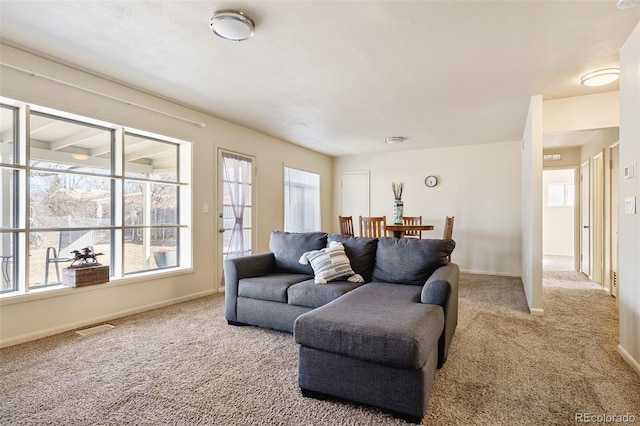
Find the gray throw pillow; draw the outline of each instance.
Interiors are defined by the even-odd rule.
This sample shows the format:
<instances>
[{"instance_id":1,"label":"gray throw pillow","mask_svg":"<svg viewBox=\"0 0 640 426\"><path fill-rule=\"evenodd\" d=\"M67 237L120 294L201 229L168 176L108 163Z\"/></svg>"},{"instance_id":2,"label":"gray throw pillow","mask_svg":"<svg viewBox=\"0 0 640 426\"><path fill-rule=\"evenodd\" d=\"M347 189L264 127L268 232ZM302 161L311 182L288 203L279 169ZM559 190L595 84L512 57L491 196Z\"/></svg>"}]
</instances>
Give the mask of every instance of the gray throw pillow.
<instances>
[{"instance_id":1,"label":"gray throw pillow","mask_svg":"<svg viewBox=\"0 0 640 426\"><path fill-rule=\"evenodd\" d=\"M423 285L436 269L448 263L448 257L455 247L455 242L451 240L431 239L414 239L402 238L398 239L385 237L378 240L375 265L372 277L373 281L415 285Z\"/></svg>"},{"instance_id":2,"label":"gray throw pillow","mask_svg":"<svg viewBox=\"0 0 640 426\"><path fill-rule=\"evenodd\" d=\"M373 273L374 265L376 261L376 251L378 242L378 238L358 237L354 237L337 234L328 234L328 244L333 241L342 243L345 248L345 252L351 263L351 266L355 273L361 275L366 282L370 282Z\"/></svg>"},{"instance_id":3,"label":"gray throw pillow","mask_svg":"<svg viewBox=\"0 0 640 426\"><path fill-rule=\"evenodd\" d=\"M322 232L298 233L293 233L278 231L272 231L270 239L269 247L275 258L275 268L276 272L294 273L314 275L314 271L310 265L303 265L298 262L303 253L314 250L318 250L326 247L327 243L327 234Z\"/></svg>"}]
</instances>

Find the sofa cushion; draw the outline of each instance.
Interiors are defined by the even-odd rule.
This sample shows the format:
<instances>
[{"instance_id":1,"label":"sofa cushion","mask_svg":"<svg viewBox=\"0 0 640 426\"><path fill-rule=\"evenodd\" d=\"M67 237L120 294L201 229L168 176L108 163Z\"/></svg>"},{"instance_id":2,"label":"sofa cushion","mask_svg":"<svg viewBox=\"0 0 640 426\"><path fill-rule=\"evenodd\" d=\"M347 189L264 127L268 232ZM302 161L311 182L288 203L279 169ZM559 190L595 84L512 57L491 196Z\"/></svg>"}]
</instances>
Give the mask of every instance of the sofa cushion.
<instances>
[{"instance_id":1,"label":"sofa cushion","mask_svg":"<svg viewBox=\"0 0 640 426\"><path fill-rule=\"evenodd\" d=\"M313 250L318 250L327 246L327 234L321 232L299 233L293 233L277 231L271 232L269 247L275 258L275 272L281 272L296 273L314 275L311 265L303 265L298 262L303 253Z\"/></svg>"},{"instance_id":2,"label":"sofa cushion","mask_svg":"<svg viewBox=\"0 0 640 426\"><path fill-rule=\"evenodd\" d=\"M432 351L437 351L439 339L444 328L444 314L441 306L422 304L420 300L421 288L417 286L372 282L349 292L336 300L302 315L297 318L294 324L294 338L297 343L312 348L376 363L401 368L419 369L424 366Z\"/></svg>"},{"instance_id":3,"label":"sofa cushion","mask_svg":"<svg viewBox=\"0 0 640 426\"><path fill-rule=\"evenodd\" d=\"M375 263L372 280L377 281L404 284L418 285L422 286L436 269L448 263L448 257L454 249L456 243L452 240L428 239L389 238L385 237L378 240Z\"/></svg>"},{"instance_id":4,"label":"sofa cushion","mask_svg":"<svg viewBox=\"0 0 640 426\"><path fill-rule=\"evenodd\" d=\"M341 277L348 277L347 281L356 283L360 283L364 282L363 278L352 270L349 259L346 255L344 247L340 242L331 241L328 247L303 253L299 260L300 264L311 264L315 275L314 279L316 284L323 284Z\"/></svg>"},{"instance_id":5,"label":"sofa cushion","mask_svg":"<svg viewBox=\"0 0 640 426\"><path fill-rule=\"evenodd\" d=\"M287 303L287 291L290 286L303 281L309 280L311 276L304 274L274 273L258 277L245 278L240 280L238 284L238 296L241 297Z\"/></svg>"},{"instance_id":6,"label":"sofa cushion","mask_svg":"<svg viewBox=\"0 0 640 426\"><path fill-rule=\"evenodd\" d=\"M346 281L332 281L318 286L313 280L302 281L291 286L287 290L289 304L312 308L316 308L324 305L334 300L352 290L364 284L361 283L354 283Z\"/></svg>"},{"instance_id":7,"label":"sofa cushion","mask_svg":"<svg viewBox=\"0 0 640 426\"><path fill-rule=\"evenodd\" d=\"M333 241L340 242L344 245L346 255L350 260L351 266L355 273L361 275L366 282L372 281L371 279L376 259L376 251L378 242L378 238L358 237L354 237L337 234L328 234L328 241L329 245Z\"/></svg>"}]
</instances>

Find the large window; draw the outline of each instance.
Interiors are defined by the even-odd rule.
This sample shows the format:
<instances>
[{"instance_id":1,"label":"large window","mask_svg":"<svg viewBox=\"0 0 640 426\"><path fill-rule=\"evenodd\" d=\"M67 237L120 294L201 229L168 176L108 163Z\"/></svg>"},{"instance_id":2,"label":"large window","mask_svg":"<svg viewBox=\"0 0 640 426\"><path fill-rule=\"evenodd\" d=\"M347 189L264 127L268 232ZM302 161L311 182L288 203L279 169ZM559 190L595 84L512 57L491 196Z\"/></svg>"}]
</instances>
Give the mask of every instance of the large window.
<instances>
[{"instance_id":1,"label":"large window","mask_svg":"<svg viewBox=\"0 0 640 426\"><path fill-rule=\"evenodd\" d=\"M0 253L2 257L1 291L19 294L34 289L60 285L62 269L71 263L72 251L91 246L102 264L109 266L112 280L159 269L190 266L190 258L181 255L181 248L191 245L188 236L189 216L180 214L180 198L190 199L190 167L180 160L191 159L189 143L47 109L22 104L1 98L0 115L0 191L2 195Z\"/></svg>"},{"instance_id":2,"label":"large window","mask_svg":"<svg viewBox=\"0 0 640 426\"><path fill-rule=\"evenodd\" d=\"M285 207L285 219L284 230L288 232L303 232L320 231L321 226L320 219L320 175L296 169L285 167L284 191Z\"/></svg>"},{"instance_id":3,"label":"large window","mask_svg":"<svg viewBox=\"0 0 640 426\"><path fill-rule=\"evenodd\" d=\"M547 206L574 206L575 193L573 184L557 183L552 183L548 185L548 193Z\"/></svg>"}]
</instances>

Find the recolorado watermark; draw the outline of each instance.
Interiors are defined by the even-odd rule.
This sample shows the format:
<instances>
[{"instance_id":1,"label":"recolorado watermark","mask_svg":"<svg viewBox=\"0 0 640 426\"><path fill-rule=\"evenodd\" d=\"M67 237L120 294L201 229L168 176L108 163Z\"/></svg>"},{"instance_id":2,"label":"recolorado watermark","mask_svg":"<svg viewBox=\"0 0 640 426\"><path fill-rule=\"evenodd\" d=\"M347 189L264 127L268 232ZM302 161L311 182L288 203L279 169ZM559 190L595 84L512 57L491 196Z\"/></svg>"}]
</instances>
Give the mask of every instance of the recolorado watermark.
<instances>
[{"instance_id":1,"label":"recolorado watermark","mask_svg":"<svg viewBox=\"0 0 640 426\"><path fill-rule=\"evenodd\" d=\"M635 423L637 419L635 415L631 413L619 414L609 414L605 413L601 414L585 413L575 413L574 421L578 423L624 423Z\"/></svg>"}]
</instances>

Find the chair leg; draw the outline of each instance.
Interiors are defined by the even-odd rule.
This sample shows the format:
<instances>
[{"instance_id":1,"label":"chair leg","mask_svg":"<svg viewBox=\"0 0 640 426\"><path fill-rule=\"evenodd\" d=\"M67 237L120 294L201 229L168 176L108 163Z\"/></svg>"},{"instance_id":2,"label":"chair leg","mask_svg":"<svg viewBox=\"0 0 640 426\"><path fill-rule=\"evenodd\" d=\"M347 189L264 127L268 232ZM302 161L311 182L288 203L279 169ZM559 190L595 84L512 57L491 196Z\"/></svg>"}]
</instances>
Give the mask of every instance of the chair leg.
<instances>
[{"instance_id":1,"label":"chair leg","mask_svg":"<svg viewBox=\"0 0 640 426\"><path fill-rule=\"evenodd\" d=\"M50 251L53 250L55 251L55 248L49 247L46 250L46 254L45 273L45 277L44 284L48 284L49 271L50 261Z\"/></svg>"},{"instance_id":2,"label":"chair leg","mask_svg":"<svg viewBox=\"0 0 640 426\"><path fill-rule=\"evenodd\" d=\"M61 282L60 275L59 264L60 263L56 261L55 263L56 275L58 284L59 283Z\"/></svg>"}]
</instances>

